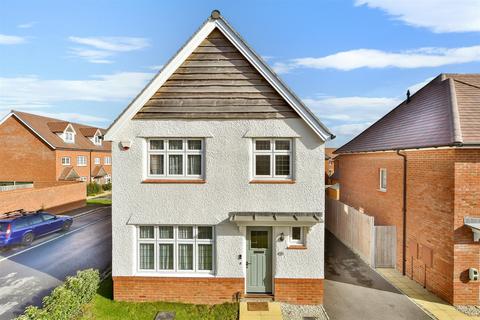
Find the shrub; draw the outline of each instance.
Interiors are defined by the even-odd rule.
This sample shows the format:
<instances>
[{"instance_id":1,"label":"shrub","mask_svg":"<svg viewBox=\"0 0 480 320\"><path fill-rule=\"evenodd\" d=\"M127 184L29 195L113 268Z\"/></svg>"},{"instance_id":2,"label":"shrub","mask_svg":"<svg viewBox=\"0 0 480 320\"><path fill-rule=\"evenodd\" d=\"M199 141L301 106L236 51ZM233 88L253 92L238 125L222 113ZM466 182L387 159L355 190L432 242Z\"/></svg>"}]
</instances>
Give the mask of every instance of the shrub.
<instances>
[{"instance_id":1,"label":"shrub","mask_svg":"<svg viewBox=\"0 0 480 320\"><path fill-rule=\"evenodd\" d=\"M92 301L98 288L100 280L99 272L97 270L87 269L88 270L78 271L75 277L67 277L65 283L55 288L49 296L44 297L43 301L43 305L42 309L32 306L27 307L23 315L19 316L16 320L67 320L78 317L81 313L84 305Z\"/></svg>"},{"instance_id":2,"label":"shrub","mask_svg":"<svg viewBox=\"0 0 480 320\"><path fill-rule=\"evenodd\" d=\"M87 196L94 195L102 192L102 186L95 182L91 182L87 184Z\"/></svg>"},{"instance_id":3,"label":"shrub","mask_svg":"<svg viewBox=\"0 0 480 320\"><path fill-rule=\"evenodd\" d=\"M106 191L110 191L112 188L112 183L110 182L102 185L102 189Z\"/></svg>"}]
</instances>

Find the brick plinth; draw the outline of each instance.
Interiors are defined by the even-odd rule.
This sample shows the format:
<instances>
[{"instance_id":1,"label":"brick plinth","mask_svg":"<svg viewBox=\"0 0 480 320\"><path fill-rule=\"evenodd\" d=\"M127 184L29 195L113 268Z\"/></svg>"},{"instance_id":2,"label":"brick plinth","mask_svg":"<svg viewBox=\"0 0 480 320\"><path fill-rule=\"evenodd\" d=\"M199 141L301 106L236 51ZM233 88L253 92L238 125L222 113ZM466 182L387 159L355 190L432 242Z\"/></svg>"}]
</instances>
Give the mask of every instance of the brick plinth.
<instances>
[{"instance_id":1,"label":"brick plinth","mask_svg":"<svg viewBox=\"0 0 480 320\"><path fill-rule=\"evenodd\" d=\"M275 286L275 301L295 304L312 305L323 304L323 295L324 291L323 284L323 279L305 279L283 278L275 278L274 282Z\"/></svg>"},{"instance_id":2,"label":"brick plinth","mask_svg":"<svg viewBox=\"0 0 480 320\"><path fill-rule=\"evenodd\" d=\"M201 304L216 304L234 301L244 293L244 278L188 278L158 277L129 277L121 276L119 277L113 277L114 291L114 299L120 301L132 301L136 302L149 301L162 301L179 302Z\"/></svg>"}]
</instances>

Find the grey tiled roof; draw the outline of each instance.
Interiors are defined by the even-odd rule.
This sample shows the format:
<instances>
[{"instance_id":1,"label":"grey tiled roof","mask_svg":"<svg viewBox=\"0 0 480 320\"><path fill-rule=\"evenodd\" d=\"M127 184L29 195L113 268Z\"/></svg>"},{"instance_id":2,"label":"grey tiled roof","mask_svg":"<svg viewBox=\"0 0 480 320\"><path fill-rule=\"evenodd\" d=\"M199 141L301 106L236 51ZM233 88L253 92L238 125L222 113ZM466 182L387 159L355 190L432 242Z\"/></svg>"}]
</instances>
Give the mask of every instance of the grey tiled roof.
<instances>
[{"instance_id":1,"label":"grey tiled roof","mask_svg":"<svg viewBox=\"0 0 480 320\"><path fill-rule=\"evenodd\" d=\"M336 154L374 151L408 149L417 148L462 145L480 145L480 74L441 74L413 95L408 103L405 101L353 139L335 151Z\"/></svg>"}]
</instances>

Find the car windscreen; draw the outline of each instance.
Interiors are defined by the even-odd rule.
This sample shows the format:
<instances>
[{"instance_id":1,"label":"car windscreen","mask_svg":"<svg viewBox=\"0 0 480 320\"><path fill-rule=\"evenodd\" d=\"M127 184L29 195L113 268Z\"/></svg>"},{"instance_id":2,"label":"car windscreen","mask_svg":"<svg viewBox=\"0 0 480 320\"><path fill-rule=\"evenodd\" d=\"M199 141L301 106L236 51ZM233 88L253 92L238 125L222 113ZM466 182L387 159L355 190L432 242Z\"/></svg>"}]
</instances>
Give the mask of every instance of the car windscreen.
<instances>
[{"instance_id":1,"label":"car windscreen","mask_svg":"<svg viewBox=\"0 0 480 320\"><path fill-rule=\"evenodd\" d=\"M4 223L0 222L0 232L6 232L6 231L8 227L8 223L2 222Z\"/></svg>"}]
</instances>

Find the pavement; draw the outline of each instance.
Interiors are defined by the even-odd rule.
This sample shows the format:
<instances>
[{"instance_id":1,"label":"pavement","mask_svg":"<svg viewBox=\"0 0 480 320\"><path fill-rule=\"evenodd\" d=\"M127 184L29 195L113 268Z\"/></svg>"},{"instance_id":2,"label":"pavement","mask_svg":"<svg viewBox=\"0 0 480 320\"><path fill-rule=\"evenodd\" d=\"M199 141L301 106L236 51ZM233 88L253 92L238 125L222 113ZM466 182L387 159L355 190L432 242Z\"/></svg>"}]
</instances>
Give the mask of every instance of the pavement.
<instances>
[{"instance_id":1,"label":"pavement","mask_svg":"<svg viewBox=\"0 0 480 320\"><path fill-rule=\"evenodd\" d=\"M380 268L376 270L386 279L411 299L415 303L439 320L479 320L480 316L470 316L458 311L455 307L428 291L416 282L405 276L393 269L386 269Z\"/></svg>"},{"instance_id":2,"label":"pavement","mask_svg":"<svg viewBox=\"0 0 480 320\"><path fill-rule=\"evenodd\" d=\"M68 213L74 216L74 221L71 229L67 232L59 232L37 239L28 247L17 247L4 251L0 251L0 320L12 319L22 313L25 307L29 305L40 305L43 297L49 294L51 290L62 283L66 276L73 275L79 270L90 268L104 270L110 267L111 263L111 207L103 207L87 206L87 207Z\"/></svg>"},{"instance_id":3,"label":"pavement","mask_svg":"<svg viewBox=\"0 0 480 320\"><path fill-rule=\"evenodd\" d=\"M398 320L402 319L415 320L428 320L432 318L414 303L363 261L330 233L326 230L325 239L325 286L324 307L331 320L339 320L363 319L370 320Z\"/></svg>"}]
</instances>

